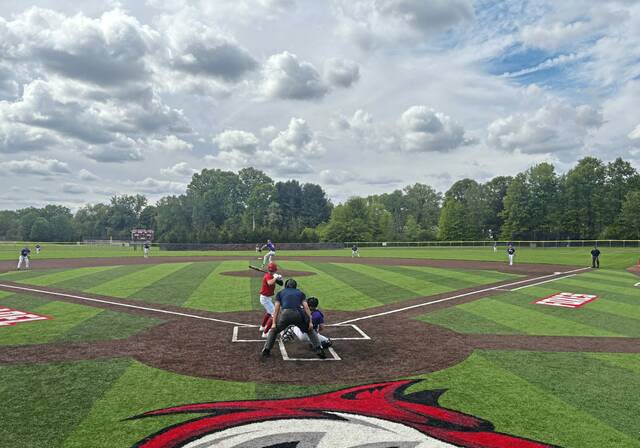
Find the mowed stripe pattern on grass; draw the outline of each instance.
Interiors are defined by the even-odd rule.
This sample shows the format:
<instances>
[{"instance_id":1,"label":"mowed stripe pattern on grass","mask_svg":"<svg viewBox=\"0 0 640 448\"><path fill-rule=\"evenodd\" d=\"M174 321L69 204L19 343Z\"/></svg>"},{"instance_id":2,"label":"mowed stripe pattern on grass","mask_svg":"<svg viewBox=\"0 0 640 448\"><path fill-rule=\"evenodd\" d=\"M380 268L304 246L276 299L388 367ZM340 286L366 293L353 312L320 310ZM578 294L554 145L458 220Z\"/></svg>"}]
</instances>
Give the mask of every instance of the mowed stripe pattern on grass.
<instances>
[{"instance_id":1,"label":"mowed stripe pattern on grass","mask_svg":"<svg viewBox=\"0 0 640 448\"><path fill-rule=\"evenodd\" d=\"M17 309L21 311L32 312L50 317L52 319L19 324L9 327L0 327L0 345L12 345L41 344L51 342L73 342L102 340L125 339L145 329L162 322L162 320L107 310L96 307L88 306L43 298L20 293L16 294L0 295L0 306Z\"/></svg>"},{"instance_id":2,"label":"mowed stripe pattern on grass","mask_svg":"<svg viewBox=\"0 0 640 448\"><path fill-rule=\"evenodd\" d=\"M637 394L640 394L640 372L636 370L640 361L640 355L612 354L552 353L521 351L476 351L464 362L448 369L419 377L422 381L409 389L409 393L424 390L446 390L439 400L440 405L486 419L494 424L496 431L519 435L540 441L569 448L640 447Z\"/></svg>"},{"instance_id":3,"label":"mowed stripe pattern on grass","mask_svg":"<svg viewBox=\"0 0 640 448\"><path fill-rule=\"evenodd\" d=\"M423 315L418 319L434 324L439 325L464 333L553 335L568 336L601 336L640 337L640 300L633 285L637 278L631 274L599 270L529 288L497 295L436 312ZM552 295L559 292L568 292L598 295L598 299L580 308L574 309L533 304L535 300Z\"/></svg>"}]
</instances>

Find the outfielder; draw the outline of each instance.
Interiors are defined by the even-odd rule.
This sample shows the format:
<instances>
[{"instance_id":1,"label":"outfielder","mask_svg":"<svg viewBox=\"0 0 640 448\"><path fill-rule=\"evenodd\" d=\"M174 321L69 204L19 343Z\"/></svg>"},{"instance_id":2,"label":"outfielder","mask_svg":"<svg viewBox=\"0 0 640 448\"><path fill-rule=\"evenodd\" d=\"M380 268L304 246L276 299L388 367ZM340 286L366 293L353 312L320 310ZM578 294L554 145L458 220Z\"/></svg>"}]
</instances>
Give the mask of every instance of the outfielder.
<instances>
[{"instance_id":1,"label":"outfielder","mask_svg":"<svg viewBox=\"0 0 640 448\"><path fill-rule=\"evenodd\" d=\"M308 306L311 312L311 321L314 329L318 334L318 338L323 349L331 347L332 343L329 338L321 334L324 326L324 314L318 309L319 301L317 298L312 296L307 299ZM282 338L284 342L291 340L295 337L300 341L311 343L310 339L307 333L303 332L298 326L293 325L287 328L283 334Z\"/></svg>"},{"instance_id":2,"label":"outfielder","mask_svg":"<svg viewBox=\"0 0 640 448\"><path fill-rule=\"evenodd\" d=\"M291 325L295 325L307 333L316 354L322 359L327 357L320 343L316 330L314 330L309 307L304 293L297 288L297 282L293 279L288 279L285 284L285 288L278 293L275 300L275 308L273 318L276 324L275 327L270 329L267 340L262 351L262 356L266 357L270 356L270 352L275 342L277 335Z\"/></svg>"},{"instance_id":3,"label":"outfielder","mask_svg":"<svg viewBox=\"0 0 640 448\"><path fill-rule=\"evenodd\" d=\"M262 267L272 262L273 258L276 254L276 250L275 245L270 241L272 240L267 240L267 243L260 248L260 250L262 250L266 248L268 252L263 258Z\"/></svg>"},{"instance_id":4,"label":"outfielder","mask_svg":"<svg viewBox=\"0 0 640 448\"><path fill-rule=\"evenodd\" d=\"M149 256L150 248L150 244L147 240L147 242L145 242L143 248L144 258L148 258Z\"/></svg>"},{"instance_id":5,"label":"outfielder","mask_svg":"<svg viewBox=\"0 0 640 448\"><path fill-rule=\"evenodd\" d=\"M275 293L276 282L282 279L281 275L277 273L277 265L271 261L266 268L268 272L264 274L261 287L259 299L261 304L265 310L265 312L259 330L262 334L262 338L266 338L268 333L272 326L273 322L273 316L275 309L273 301L273 297Z\"/></svg>"},{"instance_id":6,"label":"outfielder","mask_svg":"<svg viewBox=\"0 0 640 448\"><path fill-rule=\"evenodd\" d=\"M30 268L29 255L31 251L28 247L24 247L20 252L19 261L18 260L17 270L20 270L23 263L24 262L27 269L29 269Z\"/></svg>"},{"instance_id":7,"label":"outfielder","mask_svg":"<svg viewBox=\"0 0 640 448\"><path fill-rule=\"evenodd\" d=\"M35 247L36 251L36 254L40 254L41 248L42 247L38 244L37 243Z\"/></svg>"},{"instance_id":8,"label":"outfielder","mask_svg":"<svg viewBox=\"0 0 640 448\"><path fill-rule=\"evenodd\" d=\"M510 245L507 251L509 260L509 265L512 266L516 250L512 245Z\"/></svg>"}]
</instances>

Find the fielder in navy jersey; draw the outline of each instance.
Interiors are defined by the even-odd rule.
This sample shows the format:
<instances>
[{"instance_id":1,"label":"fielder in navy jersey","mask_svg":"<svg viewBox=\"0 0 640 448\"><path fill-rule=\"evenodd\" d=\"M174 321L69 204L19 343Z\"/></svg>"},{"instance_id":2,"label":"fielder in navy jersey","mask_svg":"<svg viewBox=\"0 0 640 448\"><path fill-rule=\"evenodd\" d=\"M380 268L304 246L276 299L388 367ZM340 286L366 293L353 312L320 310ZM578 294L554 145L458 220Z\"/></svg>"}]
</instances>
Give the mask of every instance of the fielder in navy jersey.
<instances>
[{"instance_id":1,"label":"fielder in navy jersey","mask_svg":"<svg viewBox=\"0 0 640 448\"><path fill-rule=\"evenodd\" d=\"M23 247L25 248L21 249L18 263L17 268L19 271L24 261L27 270L28 269L30 268L29 256L31 252L29 248L27 247Z\"/></svg>"}]
</instances>

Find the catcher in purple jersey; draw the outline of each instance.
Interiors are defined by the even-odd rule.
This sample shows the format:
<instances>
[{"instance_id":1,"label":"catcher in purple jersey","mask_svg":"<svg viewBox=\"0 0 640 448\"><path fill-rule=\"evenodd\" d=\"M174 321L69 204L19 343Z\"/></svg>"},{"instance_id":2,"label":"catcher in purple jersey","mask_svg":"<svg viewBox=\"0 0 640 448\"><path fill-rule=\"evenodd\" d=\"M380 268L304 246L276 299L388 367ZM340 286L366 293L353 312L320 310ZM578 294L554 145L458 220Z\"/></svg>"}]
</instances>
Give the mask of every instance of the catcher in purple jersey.
<instances>
[{"instance_id":1,"label":"catcher in purple jersey","mask_svg":"<svg viewBox=\"0 0 640 448\"><path fill-rule=\"evenodd\" d=\"M324 327L324 314L318 309L319 301L317 298L312 296L307 299L307 302L311 312L311 317L313 328L317 332L319 340L323 349L331 347L332 343L329 338L321 334ZM291 341L294 337L303 342L311 342L307 334L302 331L301 329L294 325L287 328L282 337L284 342Z\"/></svg>"}]
</instances>

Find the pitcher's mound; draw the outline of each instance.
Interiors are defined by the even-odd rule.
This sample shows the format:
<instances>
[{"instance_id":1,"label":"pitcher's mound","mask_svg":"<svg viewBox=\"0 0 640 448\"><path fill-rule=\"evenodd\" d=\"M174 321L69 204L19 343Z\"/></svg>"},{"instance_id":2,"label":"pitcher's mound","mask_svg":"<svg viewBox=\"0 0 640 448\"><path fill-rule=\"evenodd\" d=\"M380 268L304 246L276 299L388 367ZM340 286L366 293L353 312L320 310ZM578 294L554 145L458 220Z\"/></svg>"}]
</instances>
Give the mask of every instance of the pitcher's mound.
<instances>
[{"instance_id":1,"label":"pitcher's mound","mask_svg":"<svg viewBox=\"0 0 640 448\"><path fill-rule=\"evenodd\" d=\"M236 271L232 271L222 272L221 275L225 275L239 277L260 277L264 275L264 274L258 271L251 269L245 269L247 270ZM309 276L316 275L315 272L302 271L284 270L282 271L277 271L281 274L286 278L291 278Z\"/></svg>"}]
</instances>

